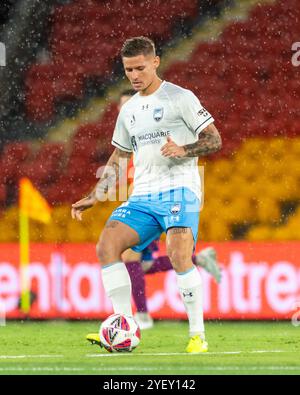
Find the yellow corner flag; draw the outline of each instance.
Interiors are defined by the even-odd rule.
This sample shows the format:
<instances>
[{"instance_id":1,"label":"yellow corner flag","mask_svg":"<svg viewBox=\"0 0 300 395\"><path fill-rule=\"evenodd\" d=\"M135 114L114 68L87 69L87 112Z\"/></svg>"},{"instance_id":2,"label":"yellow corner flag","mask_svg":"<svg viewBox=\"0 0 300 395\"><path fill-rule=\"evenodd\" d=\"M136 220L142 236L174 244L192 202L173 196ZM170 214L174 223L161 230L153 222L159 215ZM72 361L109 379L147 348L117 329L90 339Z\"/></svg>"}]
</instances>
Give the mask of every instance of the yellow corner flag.
<instances>
[{"instance_id":1,"label":"yellow corner flag","mask_svg":"<svg viewBox=\"0 0 300 395\"><path fill-rule=\"evenodd\" d=\"M20 241L20 258L21 280L21 308L24 313L28 313L30 309L30 301L29 278L28 274L29 256L29 218L31 218L44 223L49 223L51 219L51 209L44 197L40 193L32 184L28 178L23 178L20 180L19 191L19 219Z\"/></svg>"},{"instance_id":2,"label":"yellow corner flag","mask_svg":"<svg viewBox=\"0 0 300 395\"><path fill-rule=\"evenodd\" d=\"M22 178L20 181L20 196L19 194L20 211L25 215L31 218L44 223L49 223L51 219L51 210L48 203L45 199L36 188L32 185L31 181L27 178Z\"/></svg>"}]
</instances>

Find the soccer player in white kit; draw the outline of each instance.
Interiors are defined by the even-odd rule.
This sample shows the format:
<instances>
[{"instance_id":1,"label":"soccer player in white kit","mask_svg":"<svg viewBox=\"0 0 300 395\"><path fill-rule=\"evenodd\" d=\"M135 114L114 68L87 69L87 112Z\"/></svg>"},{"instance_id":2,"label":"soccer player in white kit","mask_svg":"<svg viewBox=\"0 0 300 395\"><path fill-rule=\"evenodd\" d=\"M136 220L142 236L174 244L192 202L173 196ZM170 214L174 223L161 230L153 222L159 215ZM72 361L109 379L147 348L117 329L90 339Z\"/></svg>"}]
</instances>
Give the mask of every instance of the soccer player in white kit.
<instances>
[{"instance_id":1,"label":"soccer player in white kit","mask_svg":"<svg viewBox=\"0 0 300 395\"><path fill-rule=\"evenodd\" d=\"M122 170L126 171L127 162L121 158L130 158L133 151L135 171L133 191L129 199L113 212L101 234L97 247L97 254L102 266L102 276L104 288L112 303L114 312L132 316L130 277L121 256L126 249L131 248L136 251L141 251L163 232L167 233L166 243L168 255L176 273L178 286L188 317L190 338L186 351L190 353L199 353L208 351L208 345L205 339L202 296L202 283L200 274L192 262L192 256L197 237L201 196L200 189L200 178L197 165L198 157L215 152L221 148L221 138L213 123L214 119L191 91L160 79L156 73L161 59L156 55L154 43L146 37L135 37L125 41L121 53L125 73L137 93L122 107L117 120L112 142L115 148L98 183L90 195L72 205L72 217L81 220L81 212L101 201Z\"/></svg>"}]
</instances>

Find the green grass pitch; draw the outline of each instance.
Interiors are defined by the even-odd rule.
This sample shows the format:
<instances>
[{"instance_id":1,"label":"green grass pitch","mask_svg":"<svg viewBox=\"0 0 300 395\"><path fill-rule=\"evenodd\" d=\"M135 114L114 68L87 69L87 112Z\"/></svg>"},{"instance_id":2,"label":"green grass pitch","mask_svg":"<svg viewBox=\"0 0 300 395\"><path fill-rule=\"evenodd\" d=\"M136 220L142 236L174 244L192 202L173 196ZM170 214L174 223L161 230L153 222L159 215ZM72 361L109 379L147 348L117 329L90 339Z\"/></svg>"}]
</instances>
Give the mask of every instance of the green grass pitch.
<instances>
[{"instance_id":1,"label":"green grass pitch","mask_svg":"<svg viewBox=\"0 0 300 395\"><path fill-rule=\"evenodd\" d=\"M0 374L27 374L69 374L73 375L80 374L126 375L131 374L145 375L149 374L190 375L213 374L300 374L300 327L295 327L289 322L206 322L206 330L209 349L208 354L192 355L186 355L184 351L187 341L188 326L186 322L172 322L168 321L156 322L153 329L142 332L142 340L138 348L133 353L119 354L110 354L96 346L88 343L85 339L86 333L98 331L98 323L89 321L73 322L56 321L42 322L15 322L8 321L6 327L0 327Z\"/></svg>"}]
</instances>

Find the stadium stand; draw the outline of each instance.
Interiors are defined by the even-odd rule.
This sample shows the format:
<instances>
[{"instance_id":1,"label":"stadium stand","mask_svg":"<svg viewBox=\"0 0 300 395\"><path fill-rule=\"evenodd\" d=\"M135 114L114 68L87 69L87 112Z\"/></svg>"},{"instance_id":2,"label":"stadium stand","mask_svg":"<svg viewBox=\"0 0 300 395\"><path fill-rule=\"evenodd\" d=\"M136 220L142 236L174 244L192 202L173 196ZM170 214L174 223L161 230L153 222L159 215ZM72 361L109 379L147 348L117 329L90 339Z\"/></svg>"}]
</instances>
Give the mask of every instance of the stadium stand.
<instances>
[{"instance_id":1,"label":"stadium stand","mask_svg":"<svg viewBox=\"0 0 300 395\"><path fill-rule=\"evenodd\" d=\"M115 69L120 48L125 39L132 36L143 35L151 36L156 42L163 43L172 37L172 29L181 20L187 23L198 16L198 0L176 0L169 4L161 0L157 0L145 3L136 1L122 2L118 0L100 2L95 0L77 0L68 4L55 6L52 16L52 26L49 39L50 61L46 64L34 64L30 66L25 77L27 114L30 119L37 121L45 121L54 116L55 101L65 98L77 100L82 98L85 82L92 78L97 78L101 82L105 82Z\"/></svg>"}]
</instances>

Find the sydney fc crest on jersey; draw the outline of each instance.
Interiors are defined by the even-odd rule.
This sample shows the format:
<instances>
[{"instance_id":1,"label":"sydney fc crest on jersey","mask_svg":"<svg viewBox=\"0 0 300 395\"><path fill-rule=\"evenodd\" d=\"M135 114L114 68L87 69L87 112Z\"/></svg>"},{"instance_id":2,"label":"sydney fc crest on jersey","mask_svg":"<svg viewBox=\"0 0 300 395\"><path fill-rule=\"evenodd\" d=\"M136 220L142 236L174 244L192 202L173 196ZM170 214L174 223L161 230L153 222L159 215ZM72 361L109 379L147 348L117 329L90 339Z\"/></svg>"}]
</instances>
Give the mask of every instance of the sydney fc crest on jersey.
<instances>
[{"instance_id":1,"label":"sydney fc crest on jersey","mask_svg":"<svg viewBox=\"0 0 300 395\"><path fill-rule=\"evenodd\" d=\"M179 203L177 204L176 204L172 207L170 211L171 211L172 214L178 214L181 210L181 204Z\"/></svg>"},{"instance_id":2,"label":"sydney fc crest on jersey","mask_svg":"<svg viewBox=\"0 0 300 395\"><path fill-rule=\"evenodd\" d=\"M163 117L164 110L163 107L159 107L161 108L155 108L153 113L153 117L155 121L159 122Z\"/></svg>"}]
</instances>

